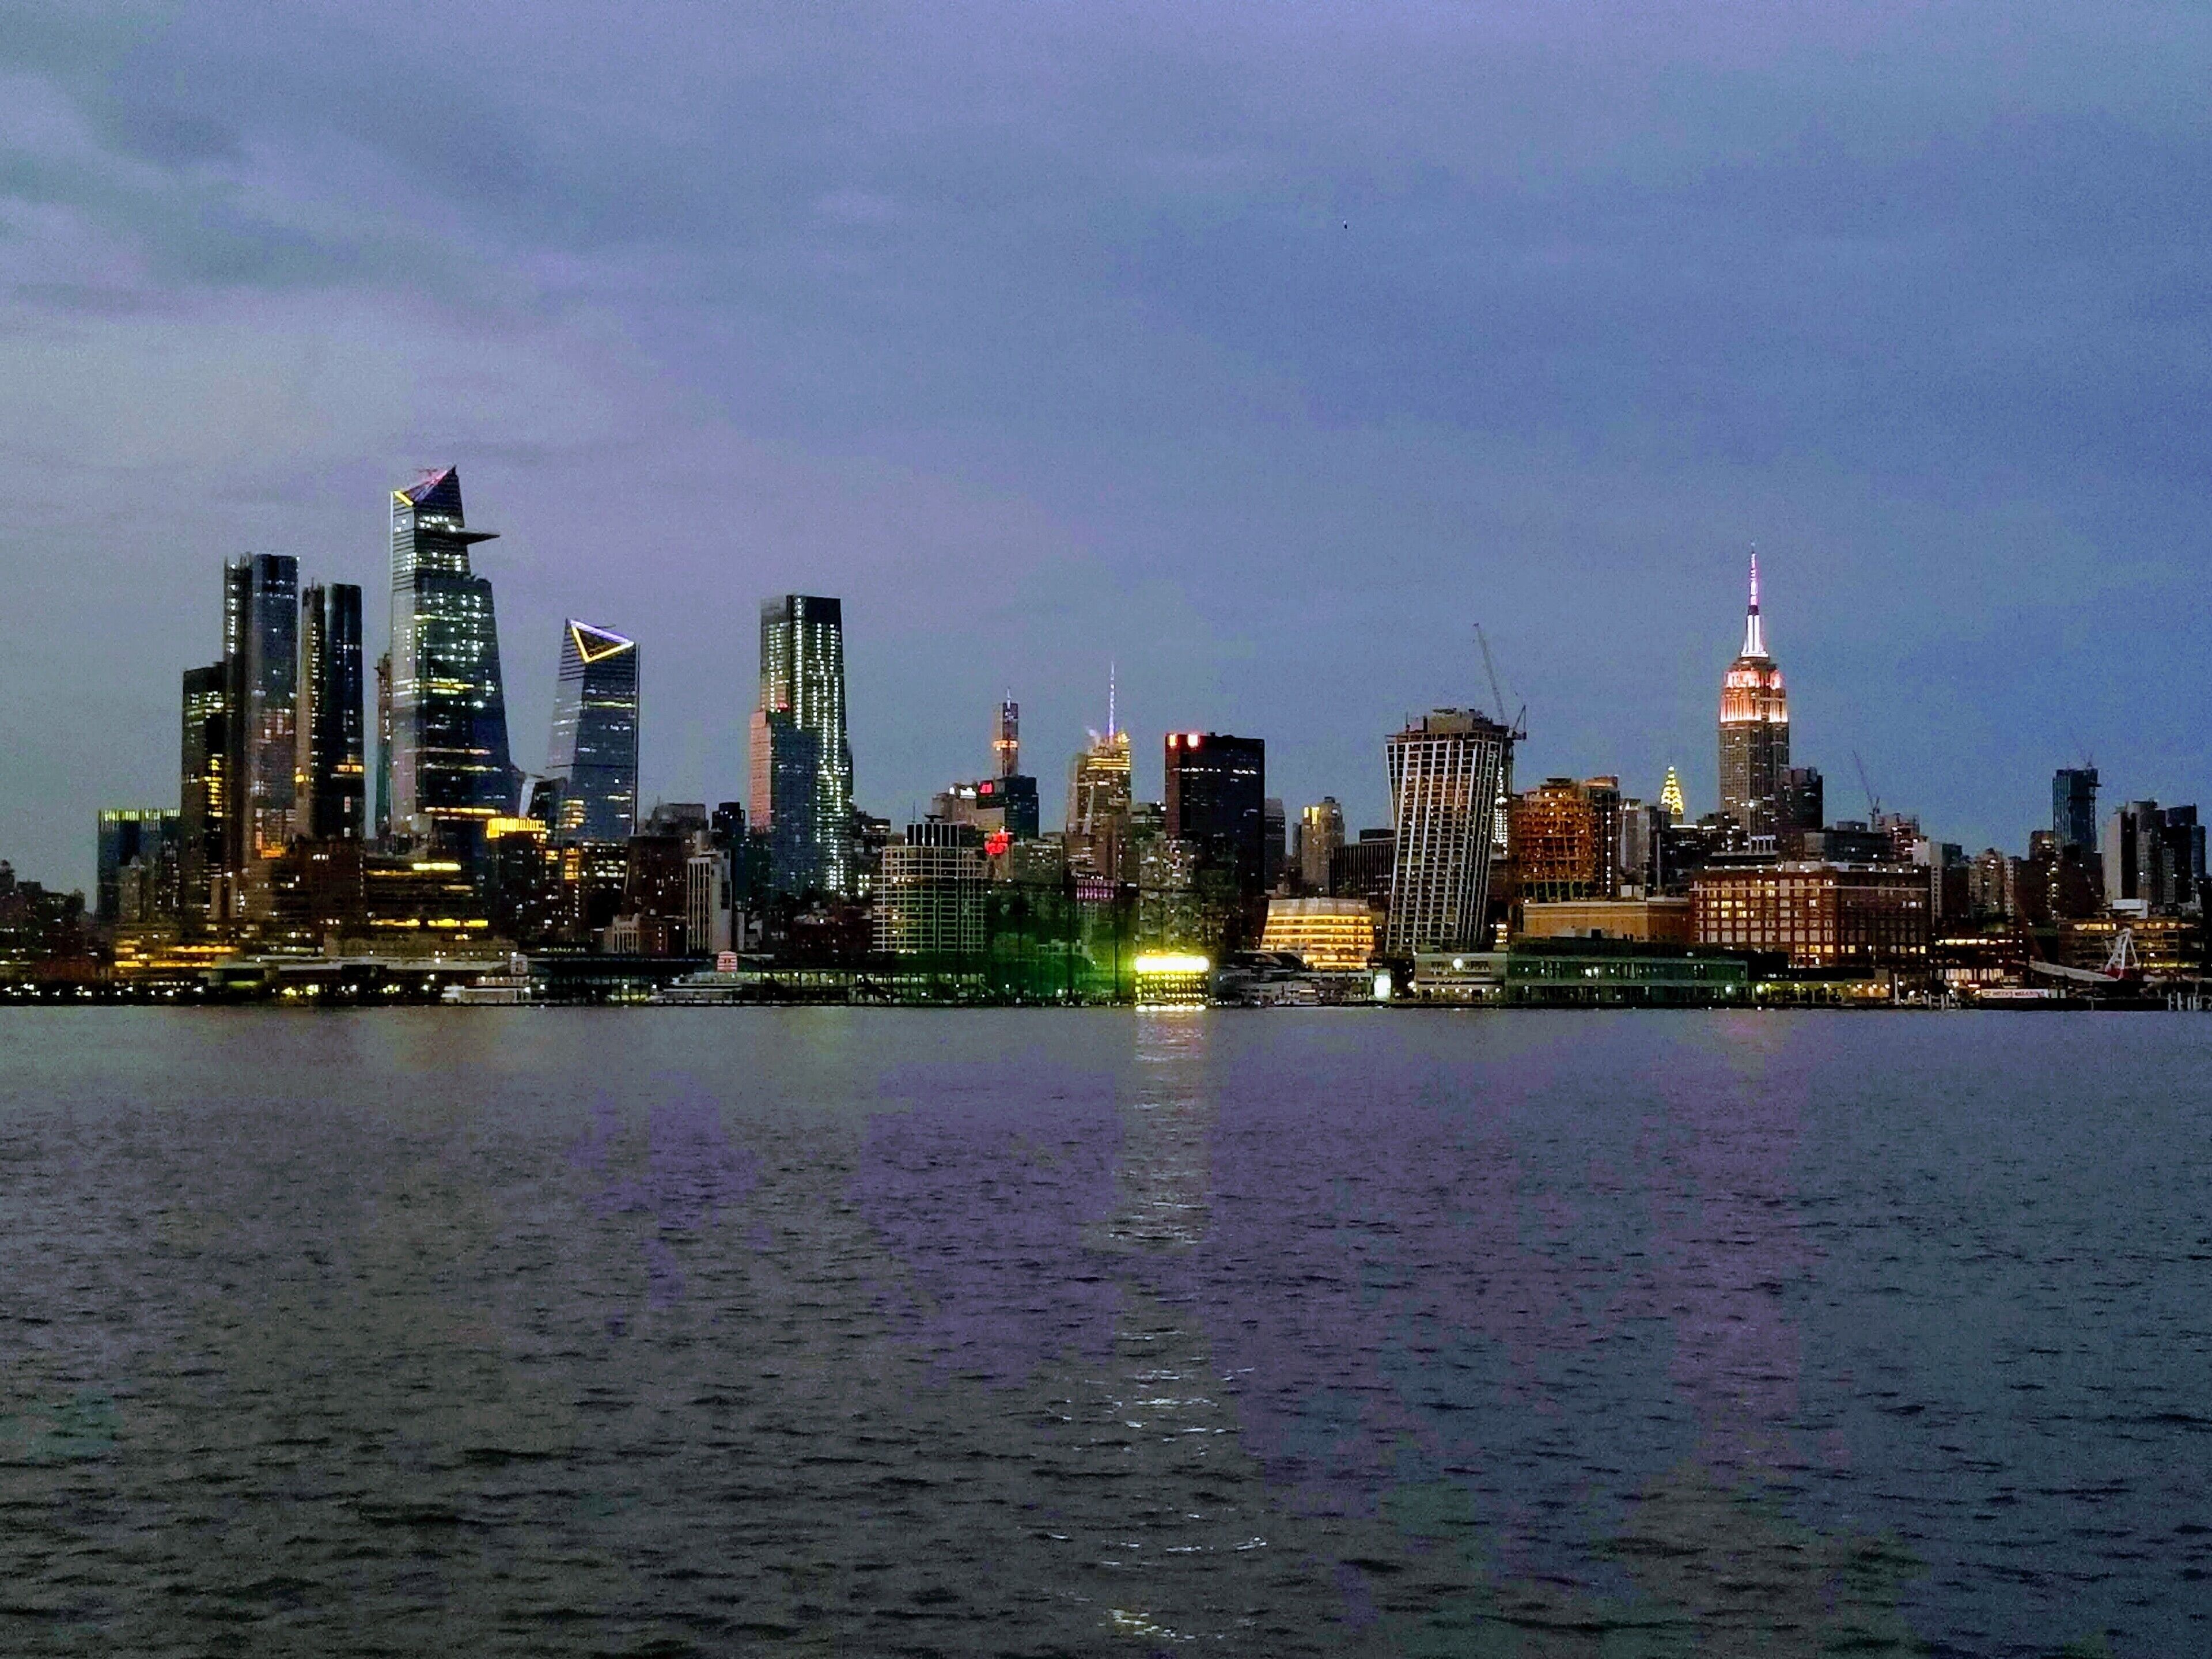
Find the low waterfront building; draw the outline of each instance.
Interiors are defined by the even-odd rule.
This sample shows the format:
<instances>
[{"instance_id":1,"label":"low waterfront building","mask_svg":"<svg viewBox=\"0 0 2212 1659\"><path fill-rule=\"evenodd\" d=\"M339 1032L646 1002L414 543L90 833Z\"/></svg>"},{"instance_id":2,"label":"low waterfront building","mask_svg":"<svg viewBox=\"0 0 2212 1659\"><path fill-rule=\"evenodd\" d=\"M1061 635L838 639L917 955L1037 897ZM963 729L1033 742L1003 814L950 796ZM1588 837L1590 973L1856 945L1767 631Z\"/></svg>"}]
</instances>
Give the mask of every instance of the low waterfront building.
<instances>
[{"instance_id":1,"label":"low waterfront building","mask_svg":"<svg viewBox=\"0 0 2212 1659\"><path fill-rule=\"evenodd\" d=\"M1588 899L1524 903L1521 939L1593 938L1687 945L1695 941L1692 901L1683 896L1640 899Z\"/></svg>"},{"instance_id":2,"label":"low waterfront building","mask_svg":"<svg viewBox=\"0 0 2212 1659\"><path fill-rule=\"evenodd\" d=\"M1505 959L1504 1000L1509 1005L1553 1006L1748 1006L1753 997L1753 964L1744 954L1689 946L1672 946L1626 940L1558 939L1518 941Z\"/></svg>"},{"instance_id":3,"label":"low waterfront building","mask_svg":"<svg viewBox=\"0 0 2212 1659\"><path fill-rule=\"evenodd\" d=\"M1929 954L1931 902L1930 872L1918 866L1790 861L1767 865L1709 866L1698 872L1692 885L1694 939L1698 945L1784 953L1793 968L1821 969L1848 966L1925 966Z\"/></svg>"},{"instance_id":4,"label":"low waterfront building","mask_svg":"<svg viewBox=\"0 0 2212 1659\"><path fill-rule=\"evenodd\" d=\"M1320 972L1352 972L1364 970L1376 951L1377 934L1376 914L1364 898L1320 898L1271 899L1260 947L1262 951L1295 953L1310 970Z\"/></svg>"}]
</instances>

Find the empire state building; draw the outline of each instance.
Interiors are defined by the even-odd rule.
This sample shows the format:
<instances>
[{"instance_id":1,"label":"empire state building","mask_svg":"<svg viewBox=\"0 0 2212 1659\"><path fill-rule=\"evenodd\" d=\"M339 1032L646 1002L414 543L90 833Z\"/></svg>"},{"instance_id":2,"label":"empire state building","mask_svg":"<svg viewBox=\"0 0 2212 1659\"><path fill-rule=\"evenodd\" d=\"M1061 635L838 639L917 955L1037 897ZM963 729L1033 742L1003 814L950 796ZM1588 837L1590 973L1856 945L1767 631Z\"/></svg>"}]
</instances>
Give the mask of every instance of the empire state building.
<instances>
[{"instance_id":1,"label":"empire state building","mask_svg":"<svg viewBox=\"0 0 2212 1659\"><path fill-rule=\"evenodd\" d=\"M1781 785L1790 765L1790 733L1787 700L1782 673L1766 650L1760 611L1758 563L1755 550L1751 556L1749 599L1743 647L1724 676L1720 702L1718 749L1721 812L1740 823L1753 836L1770 836L1777 831Z\"/></svg>"}]
</instances>

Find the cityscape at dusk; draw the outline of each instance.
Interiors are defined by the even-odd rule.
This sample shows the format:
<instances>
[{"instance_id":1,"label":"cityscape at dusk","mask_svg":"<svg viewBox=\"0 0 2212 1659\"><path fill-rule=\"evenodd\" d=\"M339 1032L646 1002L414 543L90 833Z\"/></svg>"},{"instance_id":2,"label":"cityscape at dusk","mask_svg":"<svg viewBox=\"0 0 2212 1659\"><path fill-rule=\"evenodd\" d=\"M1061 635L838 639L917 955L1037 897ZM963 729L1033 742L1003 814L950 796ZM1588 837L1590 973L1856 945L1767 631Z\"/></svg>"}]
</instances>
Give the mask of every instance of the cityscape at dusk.
<instances>
[{"instance_id":1,"label":"cityscape at dusk","mask_svg":"<svg viewBox=\"0 0 2212 1659\"><path fill-rule=\"evenodd\" d=\"M2212 1654L2212 10L2065 0L1790 6L1637 0L5 0L0 52L0 1656L358 1659L2171 1659Z\"/></svg>"}]
</instances>

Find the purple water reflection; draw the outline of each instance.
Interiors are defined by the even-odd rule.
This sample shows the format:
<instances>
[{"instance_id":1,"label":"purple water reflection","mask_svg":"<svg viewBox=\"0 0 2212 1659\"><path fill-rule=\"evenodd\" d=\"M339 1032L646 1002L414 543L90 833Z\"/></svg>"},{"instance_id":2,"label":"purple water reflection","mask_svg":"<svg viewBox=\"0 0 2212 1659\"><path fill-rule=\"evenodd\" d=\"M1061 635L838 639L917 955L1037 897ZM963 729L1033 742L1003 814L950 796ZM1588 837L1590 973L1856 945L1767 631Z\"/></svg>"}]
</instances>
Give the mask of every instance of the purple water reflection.
<instances>
[{"instance_id":1,"label":"purple water reflection","mask_svg":"<svg viewBox=\"0 0 2212 1659\"><path fill-rule=\"evenodd\" d=\"M640 1212L653 1217L655 1229L641 1243L647 1268L648 1306L659 1310L681 1299L685 1284L670 1235L720 1224L723 1212L738 1206L759 1181L759 1163L752 1153L732 1144L724 1126L721 1106L686 1079L670 1081L648 1105L644 1170L634 1175L617 1174L618 1146L624 1137L622 1117L611 1102L603 1097L593 1106L592 1125L570 1153L572 1162L599 1176L605 1183L592 1202L599 1214Z\"/></svg>"}]
</instances>

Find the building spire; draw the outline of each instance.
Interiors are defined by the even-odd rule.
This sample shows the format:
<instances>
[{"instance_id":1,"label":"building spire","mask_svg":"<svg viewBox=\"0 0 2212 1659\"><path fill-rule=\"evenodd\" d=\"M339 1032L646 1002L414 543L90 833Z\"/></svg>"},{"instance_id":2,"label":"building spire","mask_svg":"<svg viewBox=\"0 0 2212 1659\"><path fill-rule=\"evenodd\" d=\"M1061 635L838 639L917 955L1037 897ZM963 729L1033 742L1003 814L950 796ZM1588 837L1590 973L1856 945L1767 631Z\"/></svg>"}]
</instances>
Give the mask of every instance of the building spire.
<instances>
[{"instance_id":1,"label":"building spire","mask_svg":"<svg viewBox=\"0 0 2212 1659\"><path fill-rule=\"evenodd\" d=\"M1764 641L1759 597L1759 571L1757 552L1754 544L1750 553L1750 573L1749 601L1747 615L1745 642L1741 655L1747 657L1764 658L1768 654Z\"/></svg>"},{"instance_id":2,"label":"building spire","mask_svg":"<svg viewBox=\"0 0 2212 1659\"><path fill-rule=\"evenodd\" d=\"M1116 677L1115 663L1109 659L1109 714L1105 735L1110 739L1117 734L1118 729L1115 723Z\"/></svg>"}]
</instances>

